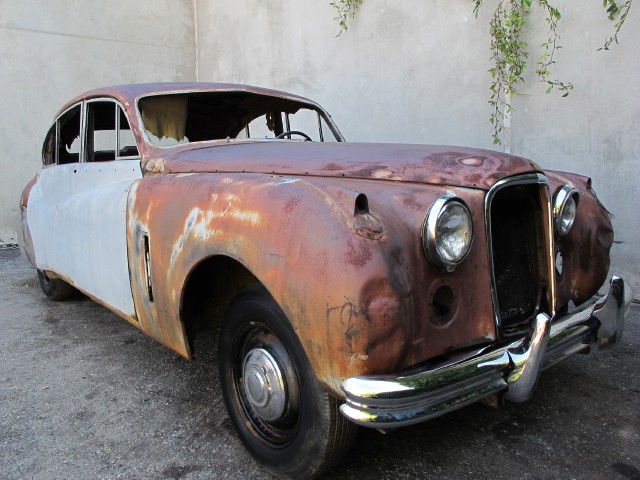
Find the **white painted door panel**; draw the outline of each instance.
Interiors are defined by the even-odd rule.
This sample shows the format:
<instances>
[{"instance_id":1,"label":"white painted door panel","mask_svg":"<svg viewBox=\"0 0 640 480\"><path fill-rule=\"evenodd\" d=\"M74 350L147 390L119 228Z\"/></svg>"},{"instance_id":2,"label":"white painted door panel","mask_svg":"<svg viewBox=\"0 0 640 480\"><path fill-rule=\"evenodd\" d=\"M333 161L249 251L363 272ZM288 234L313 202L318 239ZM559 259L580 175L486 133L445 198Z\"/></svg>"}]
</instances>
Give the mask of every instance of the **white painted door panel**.
<instances>
[{"instance_id":1,"label":"white painted door panel","mask_svg":"<svg viewBox=\"0 0 640 480\"><path fill-rule=\"evenodd\" d=\"M131 318L135 315L128 266L126 228L127 196L133 182L141 178L140 159L90 163L80 163L52 166L42 170L30 194L28 206L28 221L33 241L37 268L53 271L69 279L74 285Z\"/></svg>"}]
</instances>

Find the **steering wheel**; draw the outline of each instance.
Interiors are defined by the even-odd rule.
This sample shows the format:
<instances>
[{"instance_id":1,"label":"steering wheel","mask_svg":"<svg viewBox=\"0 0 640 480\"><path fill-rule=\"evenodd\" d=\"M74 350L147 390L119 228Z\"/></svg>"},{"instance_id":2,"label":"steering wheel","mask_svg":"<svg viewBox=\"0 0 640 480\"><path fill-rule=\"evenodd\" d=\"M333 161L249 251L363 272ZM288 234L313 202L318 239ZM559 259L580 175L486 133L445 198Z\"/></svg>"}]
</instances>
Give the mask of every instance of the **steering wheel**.
<instances>
[{"instance_id":1,"label":"steering wheel","mask_svg":"<svg viewBox=\"0 0 640 480\"><path fill-rule=\"evenodd\" d=\"M307 134L301 131L293 130L289 131L285 131L275 137L277 139L282 139L286 136L294 135L298 135L304 137L306 141L314 141Z\"/></svg>"}]
</instances>

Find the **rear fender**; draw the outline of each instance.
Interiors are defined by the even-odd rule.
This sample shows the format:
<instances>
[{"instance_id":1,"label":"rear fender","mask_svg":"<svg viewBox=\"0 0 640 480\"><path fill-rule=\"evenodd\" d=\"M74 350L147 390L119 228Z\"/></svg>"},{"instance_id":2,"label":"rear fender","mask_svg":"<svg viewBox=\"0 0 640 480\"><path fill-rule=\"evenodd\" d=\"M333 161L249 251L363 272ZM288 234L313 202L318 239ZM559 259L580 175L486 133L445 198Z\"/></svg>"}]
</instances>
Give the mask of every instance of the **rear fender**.
<instances>
[{"instance_id":1,"label":"rear fender","mask_svg":"<svg viewBox=\"0 0 640 480\"><path fill-rule=\"evenodd\" d=\"M38 175L36 174L23 189L20 200L20 227L18 231L18 242L21 254L34 266L36 266L36 259L30 230L28 225L27 216L27 209L30 192L37 179Z\"/></svg>"}]
</instances>

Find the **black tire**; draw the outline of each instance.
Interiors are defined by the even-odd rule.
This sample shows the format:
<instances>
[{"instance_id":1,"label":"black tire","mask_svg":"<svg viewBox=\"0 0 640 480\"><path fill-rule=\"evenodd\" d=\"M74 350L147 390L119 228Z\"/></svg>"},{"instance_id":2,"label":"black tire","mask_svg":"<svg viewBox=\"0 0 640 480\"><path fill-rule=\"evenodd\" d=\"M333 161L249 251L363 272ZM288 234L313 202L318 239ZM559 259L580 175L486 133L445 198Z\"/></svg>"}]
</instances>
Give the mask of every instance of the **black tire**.
<instances>
[{"instance_id":1,"label":"black tire","mask_svg":"<svg viewBox=\"0 0 640 480\"><path fill-rule=\"evenodd\" d=\"M358 428L340 414L338 402L322 389L294 332L283 312L262 286L253 286L245 289L234 299L226 315L220 332L218 358L220 377L224 400L232 422L246 448L268 470L279 477L298 478L310 478L327 472L349 451ZM271 379L280 378L280 383L269 379L271 374Z\"/></svg>"},{"instance_id":2,"label":"black tire","mask_svg":"<svg viewBox=\"0 0 640 480\"><path fill-rule=\"evenodd\" d=\"M76 289L64 281L56 278L49 278L45 272L38 270L38 275L41 288L44 294L50 299L56 301L63 301L72 297Z\"/></svg>"}]
</instances>

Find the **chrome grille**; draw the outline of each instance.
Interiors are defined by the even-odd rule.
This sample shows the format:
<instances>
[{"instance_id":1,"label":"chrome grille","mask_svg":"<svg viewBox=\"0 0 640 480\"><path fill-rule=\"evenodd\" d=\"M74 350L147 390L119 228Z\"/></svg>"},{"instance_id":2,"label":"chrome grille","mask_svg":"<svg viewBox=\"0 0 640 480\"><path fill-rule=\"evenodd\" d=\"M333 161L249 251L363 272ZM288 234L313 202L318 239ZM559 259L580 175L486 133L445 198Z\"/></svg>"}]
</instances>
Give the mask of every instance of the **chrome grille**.
<instances>
[{"instance_id":1,"label":"chrome grille","mask_svg":"<svg viewBox=\"0 0 640 480\"><path fill-rule=\"evenodd\" d=\"M503 333L520 327L527 328L529 322L539 309L544 292L543 287L546 283L543 278L545 270L541 264L544 260L544 230L540 191L541 185L533 178L533 181L507 182L489 196L488 220L493 280L494 302L498 324Z\"/></svg>"}]
</instances>

